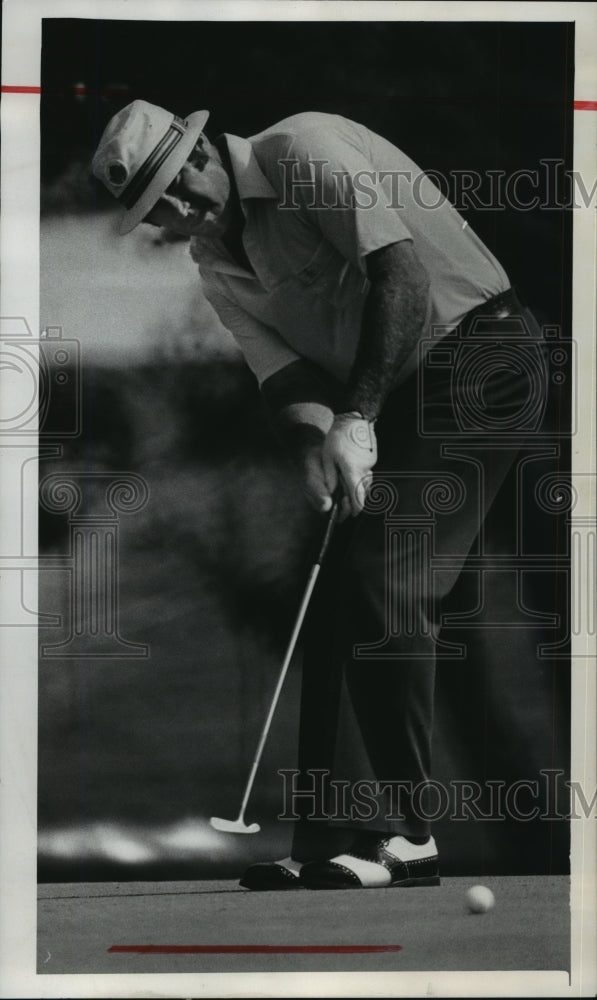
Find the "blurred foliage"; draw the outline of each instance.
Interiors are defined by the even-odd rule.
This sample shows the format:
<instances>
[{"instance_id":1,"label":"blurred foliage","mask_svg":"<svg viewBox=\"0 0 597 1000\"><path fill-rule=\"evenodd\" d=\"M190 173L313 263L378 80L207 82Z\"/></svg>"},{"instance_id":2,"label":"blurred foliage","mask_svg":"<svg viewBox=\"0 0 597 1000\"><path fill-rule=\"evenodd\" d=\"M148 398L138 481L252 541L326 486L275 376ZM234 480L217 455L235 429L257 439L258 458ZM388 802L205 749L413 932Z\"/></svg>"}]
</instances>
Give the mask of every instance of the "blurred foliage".
<instances>
[{"instance_id":1,"label":"blurred foliage","mask_svg":"<svg viewBox=\"0 0 597 1000\"><path fill-rule=\"evenodd\" d=\"M242 362L213 360L209 363L174 362L133 367L127 370L88 365L82 369L82 434L62 444L62 457L55 465L56 471L131 471L145 477L152 497L147 517L139 521L131 543L135 551L148 547L156 554L167 551L183 553L190 574L218 590L224 613L231 615L234 624L262 629L277 642L288 626L290 609L297 596L296 570L299 576L310 553L301 551L316 519L308 512L294 472L271 429L253 376ZM40 515L40 548L47 552L65 543L67 518L42 511Z\"/></svg>"}]
</instances>

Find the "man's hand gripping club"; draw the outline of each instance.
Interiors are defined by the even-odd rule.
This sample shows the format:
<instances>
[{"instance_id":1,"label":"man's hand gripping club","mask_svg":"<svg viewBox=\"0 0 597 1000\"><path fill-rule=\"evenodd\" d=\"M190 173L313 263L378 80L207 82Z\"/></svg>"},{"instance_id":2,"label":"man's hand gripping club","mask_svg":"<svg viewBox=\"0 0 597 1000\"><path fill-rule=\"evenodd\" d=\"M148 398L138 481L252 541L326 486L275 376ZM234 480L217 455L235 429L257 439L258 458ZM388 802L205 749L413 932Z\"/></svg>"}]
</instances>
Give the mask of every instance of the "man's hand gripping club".
<instances>
[{"instance_id":1,"label":"man's hand gripping club","mask_svg":"<svg viewBox=\"0 0 597 1000\"><path fill-rule=\"evenodd\" d=\"M323 443L321 457L323 481L331 497L339 488L342 495L340 507L340 519L344 519L350 514L357 516L363 509L367 492L372 480L372 472L377 460L377 445L373 424L362 417L360 413L350 412L336 415Z\"/></svg>"}]
</instances>

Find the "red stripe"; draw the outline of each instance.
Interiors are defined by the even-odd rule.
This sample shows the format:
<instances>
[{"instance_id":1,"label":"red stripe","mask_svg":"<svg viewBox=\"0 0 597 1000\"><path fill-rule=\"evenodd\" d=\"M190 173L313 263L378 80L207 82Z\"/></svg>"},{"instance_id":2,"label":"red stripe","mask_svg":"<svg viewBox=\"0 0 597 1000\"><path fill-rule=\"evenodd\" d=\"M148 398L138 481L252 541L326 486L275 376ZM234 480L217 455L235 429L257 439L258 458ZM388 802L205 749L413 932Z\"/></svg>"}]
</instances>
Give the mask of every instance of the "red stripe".
<instances>
[{"instance_id":1,"label":"red stripe","mask_svg":"<svg viewBox=\"0 0 597 1000\"><path fill-rule=\"evenodd\" d=\"M21 86L1 85L1 93L41 94L41 86ZM597 101L585 100L576 100L573 105L575 110L584 110L593 111L597 110ZM74 92L78 94L86 93L86 88L75 87Z\"/></svg>"},{"instance_id":2,"label":"red stripe","mask_svg":"<svg viewBox=\"0 0 597 1000\"><path fill-rule=\"evenodd\" d=\"M398 945L309 945L301 946L279 945L113 945L107 951L112 953L173 954L343 954L396 952L403 949Z\"/></svg>"},{"instance_id":3,"label":"red stripe","mask_svg":"<svg viewBox=\"0 0 597 1000\"><path fill-rule=\"evenodd\" d=\"M2 93L13 93L36 94L41 94L41 86L18 86L2 85L1 90ZM593 111L597 110L597 101L576 100L573 105L575 110L586 110ZM73 91L77 94L85 94L87 88L75 87Z\"/></svg>"}]
</instances>

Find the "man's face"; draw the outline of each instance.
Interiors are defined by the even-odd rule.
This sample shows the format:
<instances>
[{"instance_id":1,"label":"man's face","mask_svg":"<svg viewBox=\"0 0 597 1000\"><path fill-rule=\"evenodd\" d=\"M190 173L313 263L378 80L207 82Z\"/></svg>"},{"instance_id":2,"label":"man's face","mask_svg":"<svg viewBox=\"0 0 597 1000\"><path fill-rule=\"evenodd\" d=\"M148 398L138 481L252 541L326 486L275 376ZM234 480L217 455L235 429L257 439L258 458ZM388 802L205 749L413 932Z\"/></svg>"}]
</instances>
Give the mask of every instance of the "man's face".
<instances>
[{"instance_id":1,"label":"man's face","mask_svg":"<svg viewBox=\"0 0 597 1000\"><path fill-rule=\"evenodd\" d=\"M221 238L228 232L231 225L231 182L214 149L209 143L205 142L205 159L198 163L185 162L179 173L143 221L150 224L167 229L182 236L198 236L210 238Z\"/></svg>"}]
</instances>

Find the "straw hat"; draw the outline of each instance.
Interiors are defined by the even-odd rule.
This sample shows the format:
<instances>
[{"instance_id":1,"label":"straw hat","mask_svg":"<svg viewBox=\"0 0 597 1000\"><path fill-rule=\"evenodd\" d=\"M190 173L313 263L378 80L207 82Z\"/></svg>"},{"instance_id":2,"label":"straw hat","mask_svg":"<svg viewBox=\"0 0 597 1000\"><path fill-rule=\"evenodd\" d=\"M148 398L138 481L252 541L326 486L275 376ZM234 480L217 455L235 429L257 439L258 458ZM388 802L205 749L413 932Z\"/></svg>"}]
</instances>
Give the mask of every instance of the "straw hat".
<instances>
[{"instance_id":1,"label":"straw hat","mask_svg":"<svg viewBox=\"0 0 597 1000\"><path fill-rule=\"evenodd\" d=\"M209 111L197 111L182 119L159 107L142 100L136 100L117 113L107 125L92 161L92 170L125 209L120 228L121 233L127 233L140 223L174 179L189 156L209 116Z\"/></svg>"}]
</instances>

